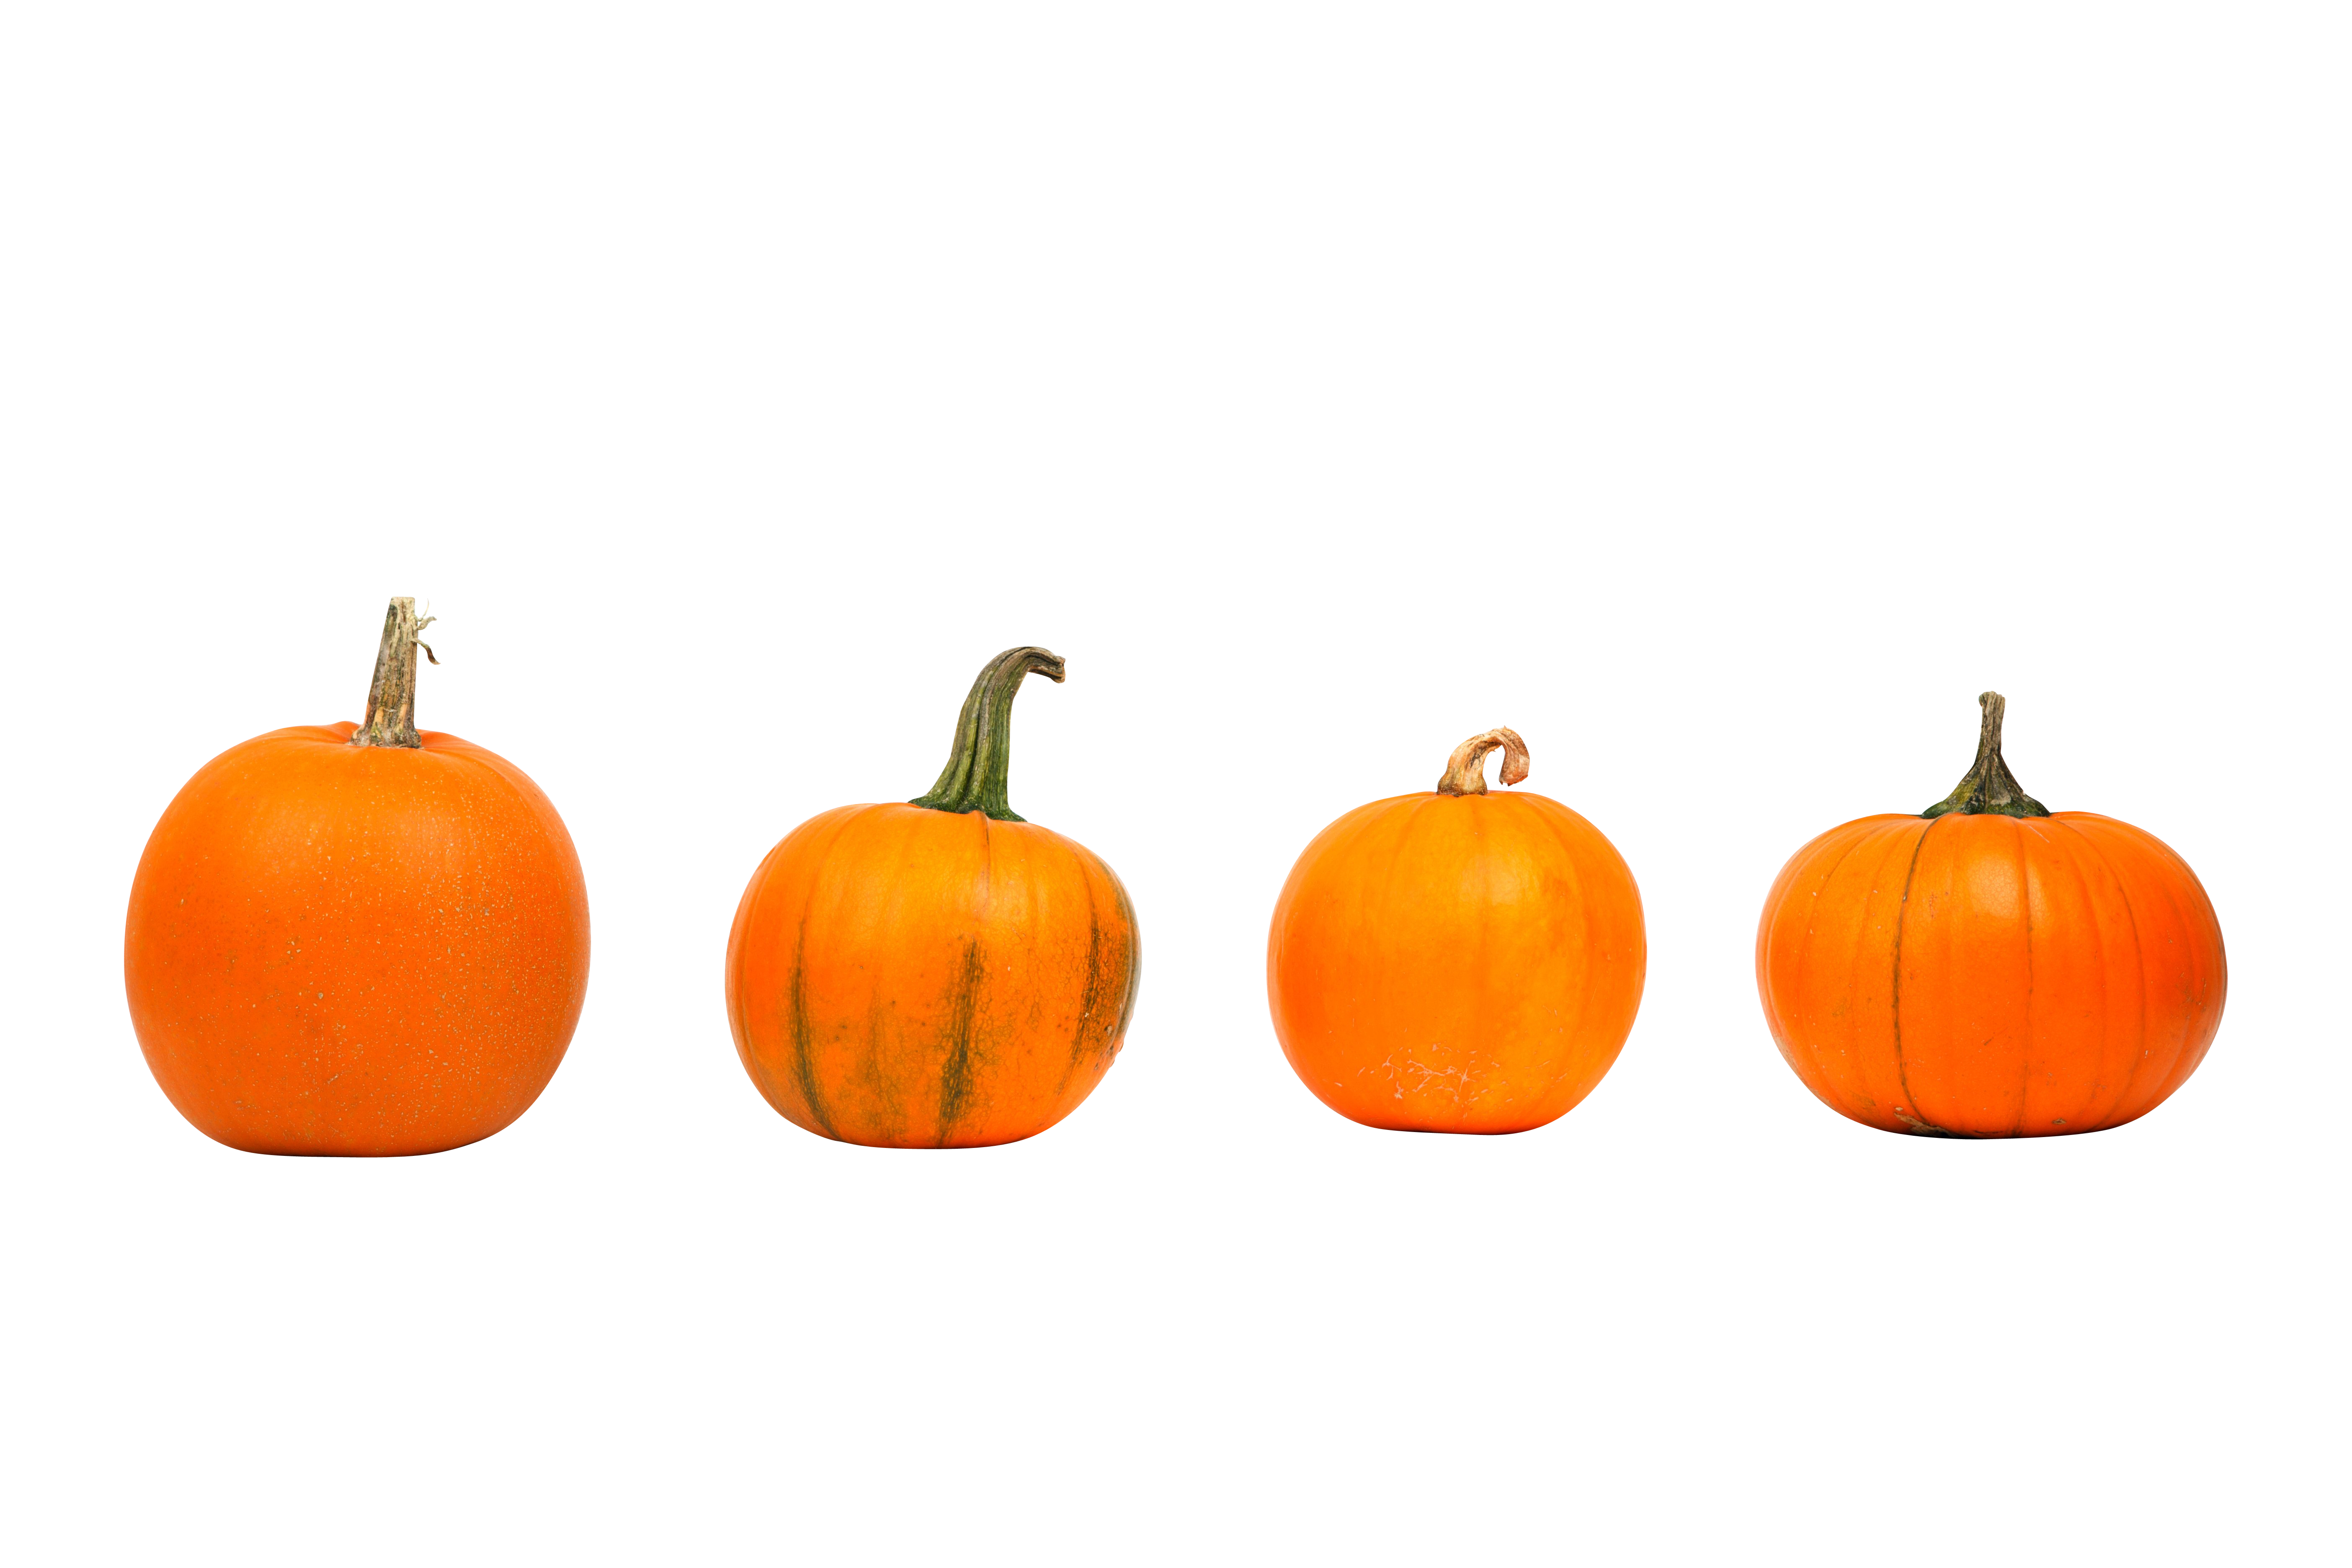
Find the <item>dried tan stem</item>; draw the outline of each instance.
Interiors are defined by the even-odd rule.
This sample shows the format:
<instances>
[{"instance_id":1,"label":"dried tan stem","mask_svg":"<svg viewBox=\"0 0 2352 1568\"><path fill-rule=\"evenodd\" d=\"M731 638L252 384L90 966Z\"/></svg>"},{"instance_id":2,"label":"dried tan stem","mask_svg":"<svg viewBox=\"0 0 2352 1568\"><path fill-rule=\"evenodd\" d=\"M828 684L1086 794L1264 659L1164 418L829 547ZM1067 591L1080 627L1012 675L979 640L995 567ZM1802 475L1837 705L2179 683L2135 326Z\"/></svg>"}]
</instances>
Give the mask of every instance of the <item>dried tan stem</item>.
<instances>
[{"instance_id":1,"label":"dried tan stem","mask_svg":"<svg viewBox=\"0 0 2352 1568\"><path fill-rule=\"evenodd\" d=\"M413 597L393 597L390 603L362 721L349 743L354 746L420 748L421 742L414 716L420 630L436 617L417 618Z\"/></svg>"},{"instance_id":2,"label":"dried tan stem","mask_svg":"<svg viewBox=\"0 0 2352 1568\"><path fill-rule=\"evenodd\" d=\"M1439 795L1473 795L1487 794L1484 761L1488 752L1499 748L1506 753L1500 776L1504 785L1515 785L1528 777L1530 753L1518 733L1507 728L1496 728L1464 742L1452 753L1445 771L1436 787Z\"/></svg>"}]
</instances>

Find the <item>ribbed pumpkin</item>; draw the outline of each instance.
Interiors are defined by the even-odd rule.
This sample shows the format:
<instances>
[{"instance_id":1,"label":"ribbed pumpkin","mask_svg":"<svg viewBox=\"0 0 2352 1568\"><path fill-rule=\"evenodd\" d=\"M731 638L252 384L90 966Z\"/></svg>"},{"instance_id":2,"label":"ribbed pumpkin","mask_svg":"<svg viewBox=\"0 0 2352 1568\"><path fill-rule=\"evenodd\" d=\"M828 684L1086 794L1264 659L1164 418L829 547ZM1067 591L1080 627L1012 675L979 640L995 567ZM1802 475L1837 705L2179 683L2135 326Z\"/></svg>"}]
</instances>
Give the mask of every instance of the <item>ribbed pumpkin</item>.
<instances>
[{"instance_id":1,"label":"ribbed pumpkin","mask_svg":"<svg viewBox=\"0 0 2352 1568\"><path fill-rule=\"evenodd\" d=\"M1785 1058L1822 1101L1855 1121L1891 1131L1983 1138L2092 1132L2137 1119L2171 1095L2200 1062L2220 1024L2227 984L2222 936L2208 897L2188 864L2152 834L2095 813L2050 813L2020 788L2000 753L2004 699L1986 692L1976 764L1950 796L1922 814L1866 816L1829 831L1797 851L1771 888L1758 931L1757 977L1767 1020Z\"/></svg>"},{"instance_id":2,"label":"ribbed pumpkin","mask_svg":"<svg viewBox=\"0 0 2352 1568\"><path fill-rule=\"evenodd\" d=\"M204 1133L240 1150L278 1154L396 1155L437 1152L487 1138L517 1119L542 1091L562 1058L583 1007L589 967L589 911L579 862L565 826L544 795L513 764L479 746L414 726L417 629L413 599L398 598L387 615L364 722L287 728L245 742L205 764L175 796L151 837L134 879L125 931L125 976L131 1019L150 1068L172 1103Z\"/></svg>"},{"instance_id":3,"label":"ribbed pumpkin","mask_svg":"<svg viewBox=\"0 0 2352 1568\"><path fill-rule=\"evenodd\" d=\"M1276 903L1268 941L1267 984L1274 1026L1289 1062L1307 1088L1335 1110L1367 1126L1403 1131L1510 1133L1550 1123L1585 1099L1615 1060L1631 1030L1643 992L1647 952L1640 896L1628 866L1604 835L1572 809L1538 794L1489 795L1483 759L1501 748L1506 785L1528 776L1529 754L1515 731L1497 728L1457 747L1434 792L1395 796L1358 807L1327 827L1299 857Z\"/></svg>"},{"instance_id":4,"label":"ribbed pumpkin","mask_svg":"<svg viewBox=\"0 0 2352 1568\"><path fill-rule=\"evenodd\" d=\"M1042 648L1019 647L996 657L980 673L962 709L950 762L931 792L911 803L842 806L809 819L781 842L756 870L740 903L727 953L727 1005L740 1058L761 1093L781 1114L807 1130L847 1142L899 1148L987 1146L1027 1138L1060 1121L1091 1092L1120 1049L1139 980L1139 940L1132 903L1112 869L1079 844L1013 815L1006 801L1013 698L1030 672L1063 681L1065 661Z\"/></svg>"}]
</instances>

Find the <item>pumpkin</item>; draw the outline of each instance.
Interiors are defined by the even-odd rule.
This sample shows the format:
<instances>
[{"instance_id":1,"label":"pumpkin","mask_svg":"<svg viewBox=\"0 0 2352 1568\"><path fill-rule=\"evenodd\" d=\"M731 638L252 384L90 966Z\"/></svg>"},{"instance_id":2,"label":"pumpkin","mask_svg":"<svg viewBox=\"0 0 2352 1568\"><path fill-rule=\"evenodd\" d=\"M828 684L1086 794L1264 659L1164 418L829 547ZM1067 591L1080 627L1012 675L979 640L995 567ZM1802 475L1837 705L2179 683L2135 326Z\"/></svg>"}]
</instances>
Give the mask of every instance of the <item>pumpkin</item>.
<instances>
[{"instance_id":1,"label":"pumpkin","mask_svg":"<svg viewBox=\"0 0 2352 1568\"><path fill-rule=\"evenodd\" d=\"M1528 776L1529 754L1517 732L1496 728L1457 747L1434 792L1376 800L1337 819L1311 842L1294 866L1275 908L1267 949L1267 985L1274 1026L1289 1063L1310 1090L1340 1114L1374 1128L1505 1134L1549 1124L1584 1100L1616 1059L1634 1022L1645 978L1646 943L1641 900L1632 871L1609 840L1576 811L1538 794L1489 795L1483 759L1501 748L1506 785Z\"/></svg>"},{"instance_id":2,"label":"pumpkin","mask_svg":"<svg viewBox=\"0 0 2352 1568\"><path fill-rule=\"evenodd\" d=\"M147 843L131 886L123 962L131 1020L149 1067L169 1100L201 1131L238 1150L281 1154L399 1155L444 1151L495 1134L531 1106L562 1061L583 1006L589 963L588 900L573 844L551 804L520 769L483 747L414 725L419 621L410 598L392 600L362 722L282 728L234 747L204 765L172 801Z\"/></svg>"},{"instance_id":3,"label":"pumpkin","mask_svg":"<svg viewBox=\"0 0 2352 1568\"><path fill-rule=\"evenodd\" d=\"M1976 763L1948 797L1920 815L1873 815L1830 830L1797 851L1771 887L1759 926L1755 965L1764 1012L1783 1057L1818 1099L1851 1119L1885 1131L1950 1137L2040 1136L2099 1131L2136 1120L2169 1097L2202 1060L2220 1024L2227 983L2222 937L2211 904L2189 866L2156 837L2120 820L2085 812L2050 812L2022 791L2001 754L2002 696L1984 692Z\"/></svg>"},{"instance_id":4,"label":"pumpkin","mask_svg":"<svg viewBox=\"0 0 2352 1568\"><path fill-rule=\"evenodd\" d=\"M1013 814L1007 802L1011 706L1026 675L1065 679L1065 661L1041 647L1014 647L994 658L978 675L961 711L949 763L930 792L910 803L852 805L822 813L793 830L761 862L742 896L730 938L725 995L738 1054L755 1085L777 1112L806 1130L845 1142L893 1148L985 1146L1025 1139L1057 1123L1087 1097L1119 1052L1139 980L1139 942L1133 903L1112 869L1081 845Z\"/></svg>"}]
</instances>

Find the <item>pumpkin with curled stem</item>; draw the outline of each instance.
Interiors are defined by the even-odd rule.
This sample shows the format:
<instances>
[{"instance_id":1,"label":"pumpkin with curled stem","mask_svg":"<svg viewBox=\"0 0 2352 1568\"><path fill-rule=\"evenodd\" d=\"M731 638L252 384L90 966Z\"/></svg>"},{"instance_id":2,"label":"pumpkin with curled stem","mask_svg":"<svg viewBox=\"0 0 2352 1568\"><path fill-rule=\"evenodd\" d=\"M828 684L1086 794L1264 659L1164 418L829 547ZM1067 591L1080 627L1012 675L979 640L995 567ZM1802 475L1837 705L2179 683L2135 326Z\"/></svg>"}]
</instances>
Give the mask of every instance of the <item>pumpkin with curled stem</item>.
<instances>
[{"instance_id":1,"label":"pumpkin with curled stem","mask_svg":"<svg viewBox=\"0 0 2352 1568\"><path fill-rule=\"evenodd\" d=\"M842 1142L898 1148L983 1146L1024 1139L1055 1125L1088 1096L1118 1054L1132 1013L1139 974L1139 942L1133 905L1115 873L1083 846L1013 814L1007 801L1010 713L1015 693L1031 672L1063 680L1064 660L1039 647L1013 647L983 668L964 704L949 763L930 793L911 803L845 805L812 817L781 841L756 870L739 905L727 957L727 1002L739 1058L773 1109L803 1128Z\"/></svg>"},{"instance_id":2,"label":"pumpkin with curled stem","mask_svg":"<svg viewBox=\"0 0 2352 1568\"><path fill-rule=\"evenodd\" d=\"M1890 1131L1976 1138L2059 1135L2110 1129L2146 1114L2175 1091L2201 1061L2219 1026L2227 986L2222 932L2202 886L2181 857L2144 829L2092 812L2050 812L2022 791L2000 753L2004 699L1985 692L1976 763L1951 795L1921 814L1867 816L1826 832L1796 852L1770 888L1759 925L1755 967L1766 1019L1784 1058L1815 1096L1852 1120Z\"/></svg>"},{"instance_id":3,"label":"pumpkin with curled stem","mask_svg":"<svg viewBox=\"0 0 2352 1568\"><path fill-rule=\"evenodd\" d=\"M447 1150L495 1134L533 1104L563 1058L582 1010L589 969L589 913L580 864L562 820L533 782L497 753L414 723L418 620L411 598L394 599L388 611L362 722L282 729L235 746L200 769L163 812L137 868L126 923L124 973L132 1022L149 1066L171 1102L203 1132L238 1150L278 1154L404 1155Z\"/></svg>"},{"instance_id":4,"label":"pumpkin with curled stem","mask_svg":"<svg viewBox=\"0 0 2352 1568\"><path fill-rule=\"evenodd\" d=\"M1581 1102L1614 1062L1633 1025L1645 978L1646 943L1640 895L1627 864L1600 830L1567 806L1535 793L1489 794L1483 758L1501 749L1506 785L1528 777L1529 753L1516 731L1496 728L1457 747L1435 791L1374 801L1334 821L1300 855L1277 900L1268 937L1267 986L1275 1029L1288 1060L1307 1087L1334 1110L1373 1128L1504 1134L1546 1125Z\"/></svg>"}]
</instances>

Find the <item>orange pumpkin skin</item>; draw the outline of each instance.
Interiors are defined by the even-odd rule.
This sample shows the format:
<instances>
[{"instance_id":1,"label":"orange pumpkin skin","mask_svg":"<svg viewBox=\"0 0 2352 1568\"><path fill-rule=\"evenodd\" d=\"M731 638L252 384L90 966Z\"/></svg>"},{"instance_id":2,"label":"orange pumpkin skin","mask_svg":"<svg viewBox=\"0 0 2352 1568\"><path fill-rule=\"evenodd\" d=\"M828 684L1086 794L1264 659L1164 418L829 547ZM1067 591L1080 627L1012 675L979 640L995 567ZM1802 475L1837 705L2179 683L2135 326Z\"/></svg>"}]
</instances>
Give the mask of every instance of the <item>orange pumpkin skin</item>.
<instances>
[{"instance_id":1,"label":"orange pumpkin skin","mask_svg":"<svg viewBox=\"0 0 2352 1568\"><path fill-rule=\"evenodd\" d=\"M740 1058L769 1104L800 1127L845 1142L897 1148L985 1146L1025 1139L1055 1124L1087 1097L1117 1056L1132 1013L1139 977L1139 946L1133 904L1111 868L1075 841L1034 824L901 804L845 805L809 819L781 842L756 870L738 909L727 954L727 1005Z\"/></svg>"},{"instance_id":2,"label":"orange pumpkin skin","mask_svg":"<svg viewBox=\"0 0 2352 1568\"><path fill-rule=\"evenodd\" d=\"M2149 833L2090 812L2045 815L1876 816L1848 823L1805 845L1781 871L1764 905L1757 942L1757 977L1768 1021L1784 1058L1822 1101L1853 1120L1882 1130L1969 1137L2042 1136L2098 1131L2133 1121L2162 1102L2196 1069L2219 1027L2227 984L2222 936L2205 891L2184 860Z\"/></svg>"},{"instance_id":3,"label":"orange pumpkin skin","mask_svg":"<svg viewBox=\"0 0 2352 1568\"><path fill-rule=\"evenodd\" d=\"M530 1108L561 1063L583 1005L590 931L585 888L572 840L550 801L513 763L454 736L424 731L420 746L352 746L350 723L282 729L240 744L205 765L171 803L148 842L134 880L125 930L125 979L133 1025L151 1069L170 1100L197 1129L235 1149L280 1154L405 1155L451 1149L495 1134Z\"/></svg>"},{"instance_id":4,"label":"orange pumpkin skin","mask_svg":"<svg viewBox=\"0 0 2352 1568\"><path fill-rule=\"evenodd\" d=\"M1510 1133L1554 1121L1587 1097L1615 1060L1630 1032L1643 992L1647 951L1640 896L1630 868L1605 836L1570 808L1538 794L1407 795L1362 805L1325 828L1297 860L1276 906L1267 951L1268 992L1275 1026L1289 1064L1330 1109L1368 1126L1402 1131Z\"/></svg>"}]
</instances>

